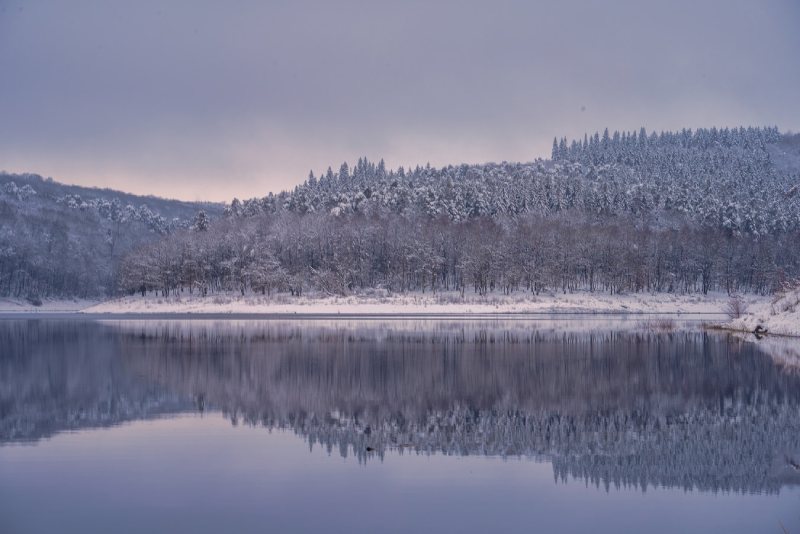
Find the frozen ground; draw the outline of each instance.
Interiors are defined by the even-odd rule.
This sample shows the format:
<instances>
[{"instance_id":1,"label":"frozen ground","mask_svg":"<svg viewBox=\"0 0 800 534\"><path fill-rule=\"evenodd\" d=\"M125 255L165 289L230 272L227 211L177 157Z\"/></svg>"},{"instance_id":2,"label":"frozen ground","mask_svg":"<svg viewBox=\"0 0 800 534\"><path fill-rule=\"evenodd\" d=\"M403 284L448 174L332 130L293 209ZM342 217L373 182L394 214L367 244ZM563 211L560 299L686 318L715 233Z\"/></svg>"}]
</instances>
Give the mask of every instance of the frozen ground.
<instances>
[{"instance_id":1,"label":"frozen ground","mask_svg":"<svg viewBox=\"0 0 800 534\"><path fill-rule=\"evenodd\" d=\"M178 313L331 314L474 314L575 312L604 313L695 313L722 313L729 300L726 294L697 295L649 294L612 295L601 293L580 292L569 294L542 294L537 296L527 293L509 295L495 294L484 296L466 294L463 298L458 293L373 294L342 297L332 296L315 296L291 297L283 294L271 297L252 295L219 294L205 297L184 295L165 298L153 295L145 297L133 296L111 300L88 307L82 311L89 313ZM767 297L750 296L745 298L749 306L768 300Z\"/></svg>"}]
</instances>

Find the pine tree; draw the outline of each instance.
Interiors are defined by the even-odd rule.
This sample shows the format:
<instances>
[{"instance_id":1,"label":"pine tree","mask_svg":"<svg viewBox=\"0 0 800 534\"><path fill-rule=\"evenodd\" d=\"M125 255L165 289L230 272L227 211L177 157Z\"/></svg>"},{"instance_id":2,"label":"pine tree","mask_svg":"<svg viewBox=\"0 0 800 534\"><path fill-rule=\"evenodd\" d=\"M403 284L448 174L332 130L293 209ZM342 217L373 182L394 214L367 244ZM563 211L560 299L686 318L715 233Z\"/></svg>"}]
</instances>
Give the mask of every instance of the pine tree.
<instances>
[{"instance_id":1,"label":"pine tree","mask_svg":"<svg viewBox=\"0 0 800 534\"><path fill-rule=\"evenodd\" d=\"M204 232L208 230L209 226L209 221L206 212L203 210L199 210L196 215L193 222L192 227L193 230L199 232Z\"/></svg>"}]
</instances>

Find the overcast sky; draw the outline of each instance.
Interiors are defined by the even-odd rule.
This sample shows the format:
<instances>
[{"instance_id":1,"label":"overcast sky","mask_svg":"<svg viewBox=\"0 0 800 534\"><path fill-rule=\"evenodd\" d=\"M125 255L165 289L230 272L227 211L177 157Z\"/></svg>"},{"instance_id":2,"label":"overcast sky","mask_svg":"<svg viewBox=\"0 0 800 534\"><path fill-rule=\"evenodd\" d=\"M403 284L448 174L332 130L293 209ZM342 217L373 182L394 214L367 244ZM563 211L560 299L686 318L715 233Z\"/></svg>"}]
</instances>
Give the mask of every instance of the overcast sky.
<instances>
[{"instance_id":1,"label":"overcast sky","mask_svg":"<svg viewBox=\"0 0 800 534\"><path fill-rule=\"evenodd\" d=\"M193 200L259 196L301 183L311 168L317 173L363 155L375 160L384 157L389 166L494 161L528 161L548 155L553 136L578 136L604 128L661 130L704 126L777 125L783 130L800 131L800 0L584 1L322 2L166 1L36 1L0 0L0 170L34 172L62 181Z\"/></svg>"}]
</instances>

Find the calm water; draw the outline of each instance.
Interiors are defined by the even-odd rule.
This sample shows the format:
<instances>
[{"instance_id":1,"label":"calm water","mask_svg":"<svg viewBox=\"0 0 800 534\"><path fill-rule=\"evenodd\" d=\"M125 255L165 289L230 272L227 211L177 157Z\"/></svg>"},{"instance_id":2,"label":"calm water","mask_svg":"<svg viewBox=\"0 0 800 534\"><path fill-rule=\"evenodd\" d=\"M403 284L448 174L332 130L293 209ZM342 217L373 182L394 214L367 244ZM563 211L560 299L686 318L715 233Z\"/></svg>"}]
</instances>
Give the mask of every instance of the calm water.
<instances>
[{"instance_id":1,"label":"calm water","mask_svg":"<svg viewBox=\"0 0 800 534\"><path fill-rule=\"evenodd\" d=\"M130 321L8 320L0 322L0 532L648 532L800 532L800 472L790 464L800 461L800 375L777 365L761 345L717 334L645 332L629 321L564 320L458 321Z\"/></svg>"}]
</instances>

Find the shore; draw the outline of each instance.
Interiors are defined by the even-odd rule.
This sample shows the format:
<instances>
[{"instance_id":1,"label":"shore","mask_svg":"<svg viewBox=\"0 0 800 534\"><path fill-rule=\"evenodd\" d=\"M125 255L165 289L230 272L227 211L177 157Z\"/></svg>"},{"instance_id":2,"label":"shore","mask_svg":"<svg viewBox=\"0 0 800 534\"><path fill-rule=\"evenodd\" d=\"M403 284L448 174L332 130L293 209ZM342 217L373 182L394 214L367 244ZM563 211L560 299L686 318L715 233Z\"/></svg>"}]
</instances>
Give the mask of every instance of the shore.
<instances>
[{"instance_id":1,"label":"shore","mask_svg":"<svg viewBox=\"0 0 800 534\"><path fill-rule=\"evenodd\" d=\"M45 300L38 306L21 299L0 299L0 313L23 314L70 313L97 316L189 316L193 315L234 316L260 315L265 316L431 316L438 315L447 316L547 314L685 315L708 315L707 327L751 334L759 326L771 335L800 336L800 289L782 294L770 296L748 295L740 297L742 315L734 320L726 318L732 297L724 293L696 294L610 294L589 292L532 294L528 293L476 295L453 292L391 294L376 292L343 296L312 294L295 297L285 294L269 296L250 294L220 293L204 297L187 294L165 297L156 294L129 296L102 301L74 299Z\"/></svg>"},{"instance_id":2,"label":"shore","mask_svg":"<svg viewBox=\"0 0 800 534\"><path fill-rule=\"evenodd\" d=\"M744 301L741 316L712 326L720 329L748 333L752 333L758 328L762 329L766 335L773 336L800 337L800 288L760 299Z\"/></svg>"},{"instance_id":3,"label":"shore","mask_svg":"<svg viewBox=\"0 0 800 534\"><path fill-rule=\"evenodd\" d=\"M443 292L435 294L428 293L392 294L363 294L348 296L309 295L297 297L281 294L270 297L258 295L218 294L205 297L187 295L161 297L156 295L123 297L88 306L79 311L95 314L179 313L184 314L306 314L322 315L352 314L365 315L370 314L391 315L448 314L459 315L482 314L569 313L636 314L722 314L729 299L726 294L699 295L643 294L612 295L600 293L581 292L564 294L550 293L536 296L529 293L476 295ZM754 306L765 297L752 296L747 301Z\"/></svg>"},{"instance_id":4,"label":"shore","mask_svg":"<svg viewBox=\"0 0 800 534\"><path fill-rule=\"evenodd\" d=\"M45 299L39 305L33 304L25 299L7 298L0 298L0 313L78 313L84 310L103 302L99 300L81 299Z\"/></svg>"}]
</instances>

